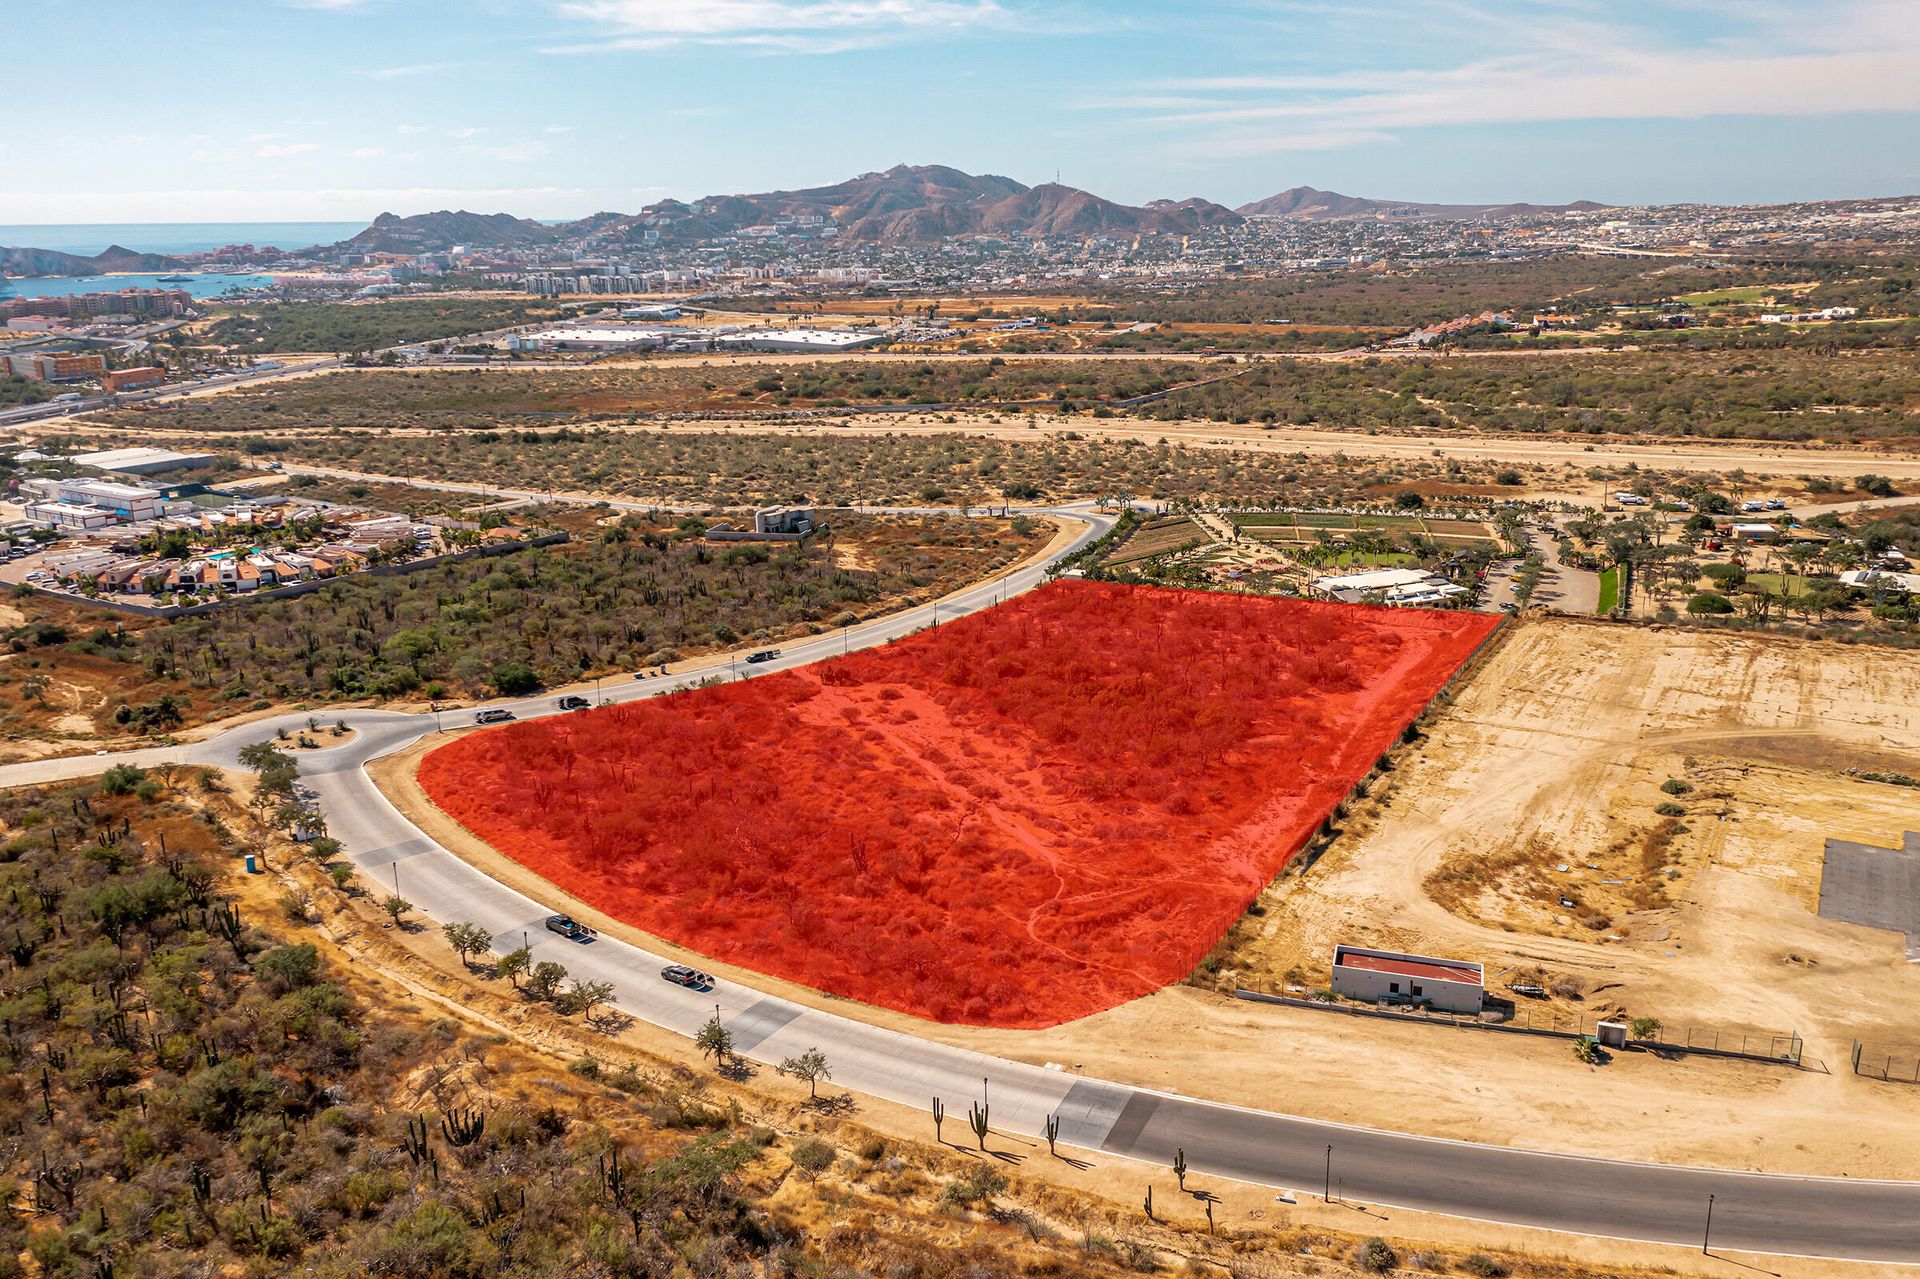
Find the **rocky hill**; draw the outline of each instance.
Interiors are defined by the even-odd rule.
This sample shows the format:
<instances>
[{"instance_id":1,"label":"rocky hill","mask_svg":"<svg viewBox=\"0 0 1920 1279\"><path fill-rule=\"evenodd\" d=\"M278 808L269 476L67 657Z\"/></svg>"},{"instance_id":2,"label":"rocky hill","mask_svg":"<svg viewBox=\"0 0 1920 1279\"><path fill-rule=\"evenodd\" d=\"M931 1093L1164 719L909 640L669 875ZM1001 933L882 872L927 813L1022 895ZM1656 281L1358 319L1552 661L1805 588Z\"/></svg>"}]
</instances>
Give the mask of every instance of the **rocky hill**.
<instances>
[{"instance_id":1,"label":"rocky hill","mask_svg":"<svg viewBox=\"0 0 1920 1279\"><path fill-rule=\"evenodd\" d=\"M0 247L0 275L25 276L91 276L112 273L147 273L176 270L182 265L181 259L155 254L139 253L114 244L96 255L85 256L28 247Z\"/></svg>"},{"instance_id":2,"label":"rocky hill","mask_svg":"<svg viewBox=\"0 0 1920 1279\"><path fill-rule=\"evenodd\" d=\"M1243 217L1280 217L1323 220L1346 218L1423 218L1437 220L1465 220L1492 219L1539 214L1597 210L1608 206L1585 200L1563 205L1540 205L1521 203L1486 205L1467 205L1388 201L1345 195L1301 185L1234 210Z\"/></svg>"},{"instance_id":3,"label":"rocky hill","mask_svg":"<svg viewBox=\"0 0 1920 1279\"><path fill-rule=\"evenodd\" d=\"M381 213L368 228L342 244L363 252L431 253L462 245L480 248L534 247L567 238L562 228L504 213L488 214L444 210L411 216Z\"/></svg>"}]
</instances>

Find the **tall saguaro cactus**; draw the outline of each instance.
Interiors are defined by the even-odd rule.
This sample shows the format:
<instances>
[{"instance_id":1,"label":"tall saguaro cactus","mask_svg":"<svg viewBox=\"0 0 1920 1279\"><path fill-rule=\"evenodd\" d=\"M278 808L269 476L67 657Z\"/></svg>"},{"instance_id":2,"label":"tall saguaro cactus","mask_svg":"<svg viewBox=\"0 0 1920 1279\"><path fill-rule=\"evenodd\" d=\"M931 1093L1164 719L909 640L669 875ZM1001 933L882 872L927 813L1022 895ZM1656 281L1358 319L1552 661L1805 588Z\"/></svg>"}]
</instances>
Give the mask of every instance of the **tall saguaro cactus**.
<instances>
[{"instance_id":1,"label":"tall saguaro cactus","mask_svg":"<svg viewBox=\"0 0 1920 1279\"><path fill-rule=\"evenodd\" d=\"M969 1125L978 1140L980 1151L986 1151L985 1143L989 1128L989 1108L986 1104L977 1103L970 1106Z\"/></svg>"},{"instance_id":2,"label":"tall saguaro cactus","mask_svg":"<svg viewBox=\"0 0 1920 1279\"><path fill-rule=\"evenodd\" d=\"M933 1098L931 1112L936 1128L936 1142L942 1142L942 1127L945 1116L945 1109L942 1100L937 1096Z\"/></svg>"}]
</instances>

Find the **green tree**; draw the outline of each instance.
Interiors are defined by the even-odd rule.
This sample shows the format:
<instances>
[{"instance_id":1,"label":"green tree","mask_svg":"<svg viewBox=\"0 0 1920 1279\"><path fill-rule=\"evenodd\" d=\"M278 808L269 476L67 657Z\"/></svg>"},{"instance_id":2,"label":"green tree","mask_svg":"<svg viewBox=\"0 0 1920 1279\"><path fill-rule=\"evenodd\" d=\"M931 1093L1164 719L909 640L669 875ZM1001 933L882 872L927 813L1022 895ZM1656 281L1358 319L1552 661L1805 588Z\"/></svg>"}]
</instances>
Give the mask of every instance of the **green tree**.
<instances>
[{"instance_id":1,"label":"green tree","mask_svg":"<svg viewBox=\"0 0 1920 1279\"><path fill-rule=\"evenodd\" d=\"M567 971L564 965L551 961L540 961L531 967L525 987L526 992L536 1000L547 1001L553 1000L560 992L562 982L566 979Z\"/></svg>"},{"instance_id":2,"label":"green tree","mask_svg":"<svg viewBox=\"0 0 1920 1279\"><path fill-rule=\"evenodd\" d=\"M798 1055L784 1059L776 1069L782 1077L791 1077L809 1083L810 1099L817 1100L817 1085L820 1080L831 1080L831 1070L826 1056L816 1047L811 1047Z\"/></svg>"},{"instance_id":3,"label":"green tree","mask_svg":"<svg viewBox=\"0 0 1920 1279\"><path fill-rule=\"evenodd\" d=\"M491 933L469 922L456 922L443 925L442 930L446 941L459 957L464 967L469 965L469 956L483 954L491 948L494 939Z\"/></svg>"},{"instance_id":4,"label":"green tree","mask_svg":"<svg viewBox=\"0 0 1920 1279\"><path fill-rule=\"evenodd\" d=\"M532 961L532 953L530 948L524 946L512 950L501 956L496 965L496 971L499 975L507 977L512 985L518 989L521 977L529 971Z\"/></svg>"},{"instance_id":5,"label":"green tree","mask_svg":"<svg viewBox=\"0 0 1920 1279\"><path fill-rule=\"evenodd\" d=\"M718 1011L703 1026L695 1038L695 1044L704 1057L710 1057L716 1066L724 1065L733 1055L733 1035L722 1025Z\"/></svg>"}]
</instances>

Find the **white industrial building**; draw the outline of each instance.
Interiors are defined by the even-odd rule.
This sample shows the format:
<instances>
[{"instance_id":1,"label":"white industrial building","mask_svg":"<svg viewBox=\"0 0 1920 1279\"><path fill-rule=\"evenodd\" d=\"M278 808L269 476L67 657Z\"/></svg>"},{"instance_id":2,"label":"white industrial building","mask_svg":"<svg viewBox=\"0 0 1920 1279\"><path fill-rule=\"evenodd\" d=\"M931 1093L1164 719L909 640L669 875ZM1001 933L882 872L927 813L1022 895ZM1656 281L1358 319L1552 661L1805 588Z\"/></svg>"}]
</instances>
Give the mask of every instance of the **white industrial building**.
<instances>
[{"instance_id":1,"label":"white industrial building","mask_svg":"<svg viewBox=\"0 0 1920 1279\"><path fill-rule=\"evenodd\" d=\"M1449 604L1469 594L1468 588L1448 581L1437 574L1420 569L1383 569L1368 572L1318 578L1311 583L1311 592L1328 599L1350 603L1378 600L1390 605L1431 607Z\"/></svg>"},{"instance_id":2,"label":"white industrial building","mask_svg":"<svg viewBox=\"0 0 1920 1279\"><path fill-rule=\"evenodd\" d=\"M628 351L660 346L679 334L675 331L656 328L616 326L582 326L549 328L509 337L506 344L509 350L542 351L580 351L595 352Z\"/></svg>"},{"instance_id":3,"label":"white industrial building","mask_svg":"<svg viewBox=\"0 0 1920 1279\"><path fill-rule=\"evenodd\" d=\"M1353 947L1342 944L1335 947L1332 970L1331 990L1344 997L1368 1002L1425 1005L1444 1012L1478 1015L1485 1002L1484 971L1480 963Z\"/></svg>"},{"instance_id":4,"label":"white industrial building","mask_svg":"<svg viewBox=\"0 0 1920 1279\"><path fill-rule=\"evenodd\" d=\"M1866 590L1886 590L1909 594L1920 594L1920 573L1914 573L1874 569L1847 570L1838 576L1843 586Z\"/></svg>"},{"instance_id":5,"label":"white industrial building","mask_svg":"<svg viewBox=\"0 0 1920 1279\"><path fill-rule=\"evenodd\" d=\"M183 453L148 447L131 447L76 455L70 459L73 464L91 469L116 473L148 475L174 470L196 468L209 465L216 460L215 455L206 453Z\"/></svg>"},{"instance_id":6,"label":"white industrial building","mask_svg":"<svg viewBox=\"0 0 1920 1279\"><path fill-rule=\"evenodd\" d=\"M163 498L157 490L98 479L33 478L22 482L22 489L39 499L26 504L26 519L45 526L69 528L97 528L108 524L152 519L163 513Z\"/></svg>"},{"instance_id":7,"label":"white industrial building","mask_svg":"<svg viewBox=\"0 0 1920 1279\"><path fill-rule=\"evenodd\" d=\"M877 345L888 340L886 333L870 330L795 329L760 330L730 334L716 339L721 348L746 349L763 351L829 354Z\"/></svg>"}]
</instances>

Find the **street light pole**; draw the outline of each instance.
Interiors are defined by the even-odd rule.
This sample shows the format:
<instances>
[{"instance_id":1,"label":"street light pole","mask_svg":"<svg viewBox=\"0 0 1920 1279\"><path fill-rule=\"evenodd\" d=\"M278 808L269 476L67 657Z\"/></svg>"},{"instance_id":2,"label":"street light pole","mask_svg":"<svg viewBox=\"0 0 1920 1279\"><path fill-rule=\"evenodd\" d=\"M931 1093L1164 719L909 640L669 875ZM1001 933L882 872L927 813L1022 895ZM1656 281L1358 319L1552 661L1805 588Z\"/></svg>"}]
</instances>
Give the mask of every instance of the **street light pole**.
<instances>
[{"instance_id":1,"label":"street light pole","mask_svg":"<svg viewBox=\"0 0 1920 1279\"><path fill-rule=\"evenodd\" d=\"M1703 1234L1703 1240L1702 1251L1703 1255L1709 1255L1712 1215L1715 1195L1710 1193L1707 1208L1705 1230Z\"/></svg>"},{"instance_id":2,"label":"street light pole","mask_svg":"<svg viewBox=\"0 0 1920 1279\"><path fill-rule=\"evenodd\" d=\"M1326 1148L1326 1178L1323 1190L1323 1202L1331 1202L1331 1158L1333 1151L1333 1147L1330 1143Z\"/></svg>"}]
</instances>

